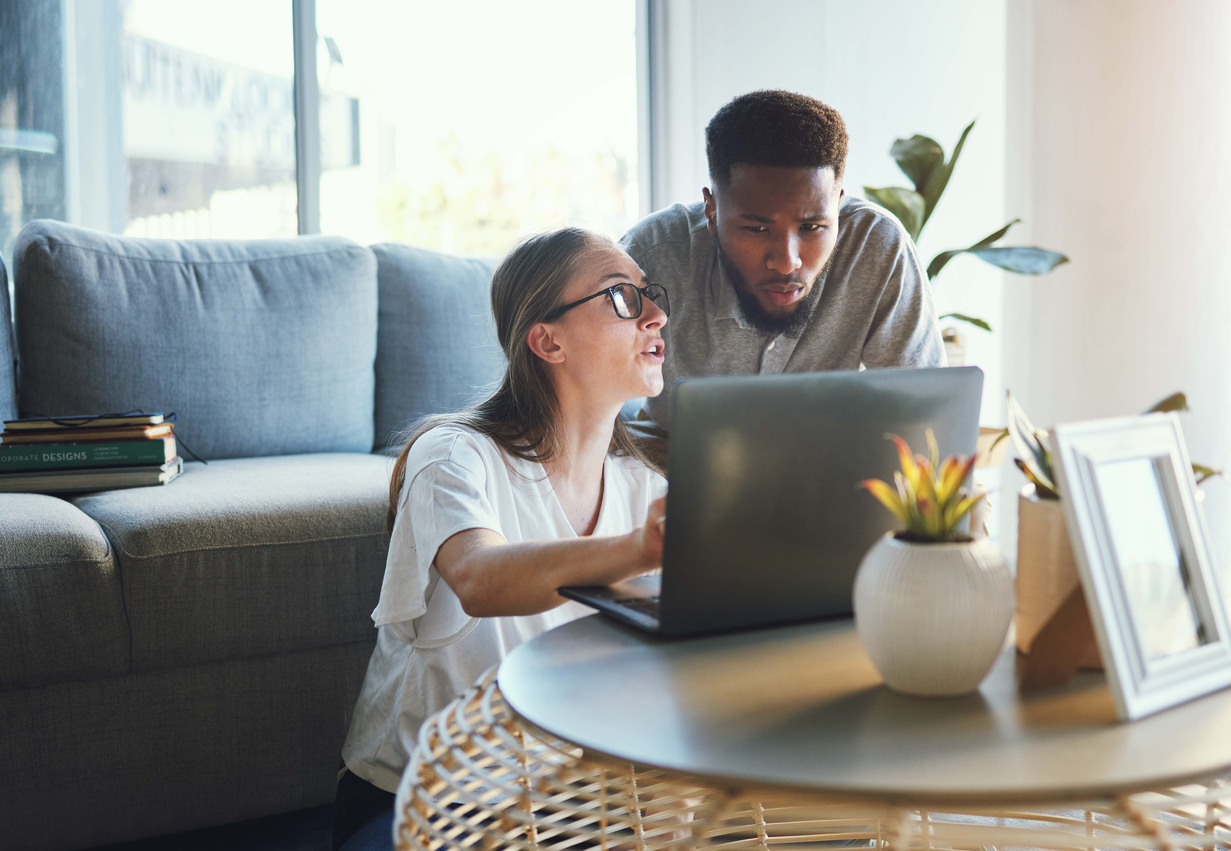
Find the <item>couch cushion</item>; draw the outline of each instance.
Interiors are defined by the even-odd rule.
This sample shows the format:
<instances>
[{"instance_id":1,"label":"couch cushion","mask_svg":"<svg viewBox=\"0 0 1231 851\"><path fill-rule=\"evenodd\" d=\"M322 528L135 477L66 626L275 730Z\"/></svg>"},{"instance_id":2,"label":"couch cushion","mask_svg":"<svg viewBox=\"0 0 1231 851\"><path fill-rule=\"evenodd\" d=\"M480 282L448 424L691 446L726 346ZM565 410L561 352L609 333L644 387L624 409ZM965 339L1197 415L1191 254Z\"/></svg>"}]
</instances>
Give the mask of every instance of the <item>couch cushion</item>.
<instances>
[{"instance_id":1,"label":"couch cushion","mask_svg":"<svg viewBox=\"0 0 1231 851\"><path fill-rule=\"evenodd\" d=\"M375 640L306 651L184 667L144 674L0 692L0 763L7 773L0 785L0 849L83 849L313 807L333 802L340 752ZM268 828L241 834L242 828L228 831L229 842L196 838L179 842L163 839L122 847L142 849L308 848L309 842L281 843L258 839Z\"/></svg>"},{"instance_id":2,"label":"couch cushion","mask_svg":"<svg viewBox=\"0 0 1231 851\"><path fill-rule=\"evenodd\" d=\"M104 528L118 556L132 638L133 672L368 640L375 632L370 616L379 596L386 549L384 525L391 460L385 457L363 454L320 454L187 463L183 476L165 486L103 492L76 498L74 502Z\"/></svg>"},{"instance_id":3,"label":"couch cushion","mask_svg":"<svg viewBox=\"0 0 1231 851\"><path fill-rule=\"evenodd\" d=\"M69 503L50 496L30 494L0 494L0 690L67 681L127 674L130 662L129 636L119 578L108 542L95 522Z\"/></svg>"},{"instance_id":4,"label":"couch cushion","mask_svg":"<svg viewBox=\"0 0 1231 851\"><path fill-rule=\"evenodd\" d=\"M370 251L343 238L326 237L256 241L181 241L120 238L52 221L35 221L21 230L14 250L16 337L21 366L18 400L23 413L53 415L129 411L175 411L179 417L176 430L190 451L206 459L371 449L377 309L374 259Z\"/></svg>"},{"instance_id":5,"label":"couch cushion","mask_svg":"<svg viewBox=\"0 0 1231 851\"><path fill-rule=\"evenodd\" d=\"M0 258L0 419L13 419L16 415L16 396L15 351L12 332L11 315L7 274L2 256Z\"/></svg>"},{"instance_id":6,"label":"couch cushion","mask_svg":"<svg viewBox=\"0 0 1231 851\"><path fill-rule=\"evenodd\" d=\"M477 400L503 374L504 358L498 344L491 312L489 293L493 261L486 259L460 257L390 242L371 246L378 262L379 316L376 373L375 432L377 450L392 444L398 432L423 415L456 411Z\"/></svg>"}]
</instances>

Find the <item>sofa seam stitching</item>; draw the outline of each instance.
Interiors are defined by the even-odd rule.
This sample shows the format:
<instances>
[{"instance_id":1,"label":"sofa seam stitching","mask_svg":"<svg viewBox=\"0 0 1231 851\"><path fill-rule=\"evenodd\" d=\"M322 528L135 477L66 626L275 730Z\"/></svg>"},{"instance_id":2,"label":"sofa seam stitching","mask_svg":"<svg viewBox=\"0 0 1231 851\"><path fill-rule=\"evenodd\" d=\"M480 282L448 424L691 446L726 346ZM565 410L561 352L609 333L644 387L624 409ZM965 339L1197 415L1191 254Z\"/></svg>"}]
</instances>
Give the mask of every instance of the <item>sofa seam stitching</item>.
<instances>
[{"instance_id":1,"label":"sofa seam stitching","mask_svg":"<svg viewBox=\"0 0 1231 851\"><path fill-rule=\"evenodd\" d=\"M242 265L247 263L317 257L344 251L350 253L357 251L367 251L366 247L358 245L303 254L278 255L231 260L182 260L162 258L137 257L80 245L57 238L53 243L92 253L136 261L156 263L170 263L183 266L200 265Z\"/></svg>"},{"instance_id":2,"label":"sofa seam stitching","mask_svg":"<svg viewBox=\"0 0 1231 851\"><path fill-rule=\"evenodd\" d=\"M133 553L126 548L121 551L123 557L138 560L147 560L185 554L195 552L212 552L228 550L236 551L264 547L289 546L298 546L317 543L374 538L378 539L384 537L384 532L347 535L285 541L275 541L255 542L246 544L202 546L145 555L140 555Z\"/></svg>"},{"instance_id":3,"label":"sofa seam stitching","mask_svg":"<svg viewBox=\"0 0 1231 851\"><path fill-rule=\"evenodd\" d=\"M115 568L117 579L120 589L120 602L124 617L124 621L128 636L128 648L127 675L131 675L134 669L135 656L134 645L135 641L133 625L129 607L129 601L127 585L119 550L113 544L114 529L95 517L89 517L100 528L107 543L108 553Z\"/></svg>"},{"instance_id":4,"label":"sofa seam stitching","mask_svg":"<svg viewBox=\"0 0 1231 851\"><path fill-rule=\"evenodd\" d=\"M247 656L230 656L217 659L187 662L164 667L153 668L135 669L125 676L145 676L167 672L173 672L199 666L222 664L252 660L270 659L287 655L313 652L373 643L377 640L375 628L372 638L368 638L331 643L309 647L280 650Z\"/></svg>"},{"instance_id":5,"label":"sofa seam stitching","mask_svg":"<svg viewBox=\"0 0 1231 851\"><path fill-rule=\"evenodd\" d=\"M108 541L108 551L103 558L95 559L68 559L59 561L43 562L31 564L19 564L4 566L0 566L0 575L7 571L16 571L54 567L61 567L73 565L102 567L110 564L114 564L113 551Z\"/></svg>"}]
</instances>

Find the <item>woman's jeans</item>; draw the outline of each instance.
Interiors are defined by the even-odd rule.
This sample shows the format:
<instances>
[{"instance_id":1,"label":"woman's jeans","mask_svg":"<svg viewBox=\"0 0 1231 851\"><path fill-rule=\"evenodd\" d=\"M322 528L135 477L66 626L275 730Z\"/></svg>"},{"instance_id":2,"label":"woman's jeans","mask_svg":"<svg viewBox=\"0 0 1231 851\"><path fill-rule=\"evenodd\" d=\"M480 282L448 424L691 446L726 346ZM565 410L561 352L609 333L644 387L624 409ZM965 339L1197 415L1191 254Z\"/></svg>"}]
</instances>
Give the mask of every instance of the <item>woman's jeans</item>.
<instances>
[{"instance_id":1,"label":"woman's jeans","mask_svg":"<svg viewBox=\"0 0 1231 851\"><path fill-rule=\"evenodd\" d=\"M379 789L346 769L339 780L335 800L333 835L333 851L391 851L393 844L393 827L395 794Z\"/></svg>"}]
</instances>

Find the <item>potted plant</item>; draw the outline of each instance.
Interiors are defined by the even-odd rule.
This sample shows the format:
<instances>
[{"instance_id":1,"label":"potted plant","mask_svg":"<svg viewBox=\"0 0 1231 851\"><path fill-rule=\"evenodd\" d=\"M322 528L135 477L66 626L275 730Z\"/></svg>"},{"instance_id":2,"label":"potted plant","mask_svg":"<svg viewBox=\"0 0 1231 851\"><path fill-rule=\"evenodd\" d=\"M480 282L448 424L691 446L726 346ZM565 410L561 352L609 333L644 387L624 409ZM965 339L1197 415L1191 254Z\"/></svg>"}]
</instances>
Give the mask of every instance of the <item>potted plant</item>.
<instances>
[{"instance_id":1,"label":"potted plant","mask_svg":"<svg viewBox=\"0 0 1231 851\"><path fill-rule=\"evenodd\" d=\"M890 434L898 449L901 471L894 474L894 485L873 478L860 483L895 515L905 528L880 539L864 557L857 574L854 589L855 621L860 640L890 689L907 694L929 696L961 695L977 689L1002 648L1013 612L1013 589L1010 574L996 546L985 538L976 540L963 531L963 520L984 495L970 496L963 486L975 465L975 457L952 456L941 461L934 434L927 430L928 456L915 455L904 439Z\"/></svg>"},{"instance_id":2,"label":"potted plant","mask_svg":"<svg viewBox=\"0 0 1231 851\"><path fill-rule=\"evenodd\" d=\"M895 215L916 243L946 188L969 134L975 125L973 121L964 129L947 162L942 147L932 138L917 134L907 139L897 139L890 148L890 154L914 187L864 187L866 196ZM931 260L926 269L929 280L934 280L951 259L961 254L969 254L1006 271L1028 275L1044 275L1069 259L1065 254L1032 246L1006 246L997 244L1020 219L1015 219L968 247L942 251ZM942 330L950 365L957 366L965 362L962 336L954 326L947 326ZM992 331L990 324L983 319L954 311L939 317L942 322L947 319L968 323L986 331Z\"/></svg>"},{"instance_id":3,"label":"potted plant","mask_svg":"<svg viewBox=\"0 0 1231 851\"><path fill-rule=\"evenodd\" d=\"M1091 629L1086 628L1084 604L1078 600L1071 604L1079 609L1069 617L1060 617L1061 610L1080 589L1079 576L1053 471L1047 431L1035 428L1010 392L1007 398L1008 426L1001 436L1010 437L1017 455L1013 462L1030 481L1018 495L1017 571L1015 577L1015 640L1018 651L1028 656L1049 624L1065 634L1040 642L1049 646L1058 642L1066 646L1075 641L1083 645L1064 650L1064 654L1073 656L1071 662L1057 662L1054 673L1048 666L1046 676L1036 675L1040 686L1054 685L1067 678L1073 667L1099 668L1100 660Z\"/></svg>"},{"instance_id":4,"label":"potted plant","mask_svg":"<svg viewBox=\"0 0 1231 851\"><path fill-rule=\"evenodd\" d=\"M1027 671L1027 678L1040 687L1061 683L1075 667L1100 669L1102 665L1084 605L1079 576L1062 507L1046 430L1036 428L1010 392L1007 398L1008 425L999 439L1010 437L1017 456L1013 461L1029 481L1018 498L1018 533L1016 587L1016 642L1019 652L1031 657L1039 644L1045 645L1046 653L1072 657L1067 660L1042 660ZM1175 392L1153 405L1145 413L1189 410L1184 392ZM1192 464L1197 485L1222 472L1200 464Z\"/></svg>"}]
</instances>

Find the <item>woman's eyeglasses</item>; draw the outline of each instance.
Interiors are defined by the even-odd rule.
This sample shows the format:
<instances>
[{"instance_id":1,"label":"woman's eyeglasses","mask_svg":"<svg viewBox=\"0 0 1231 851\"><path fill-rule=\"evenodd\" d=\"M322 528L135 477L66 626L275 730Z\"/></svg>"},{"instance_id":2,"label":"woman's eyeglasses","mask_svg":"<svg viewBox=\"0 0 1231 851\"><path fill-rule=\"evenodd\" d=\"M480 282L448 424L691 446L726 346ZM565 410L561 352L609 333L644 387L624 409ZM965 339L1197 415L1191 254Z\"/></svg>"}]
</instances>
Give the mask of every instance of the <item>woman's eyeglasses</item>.
<instances>
[{"instance_id":1,"label":"woman's eyeglasses","mask_svg":"<svg viewBox=\"0 0 1231 851\"><path fill-rule=\"evenodd\" d=\"M636 319L643 313L643 295L654 303L669 317L670 310L667 292L663 286L656 284L650 284L644 287L638 287L630 283L622 283L605 289L577 301L561 306L550 313L543 321L553 322L569 310L591 300L605 295L609 296L617 316L624 319Z\"/></svg>"}]
</instances>

